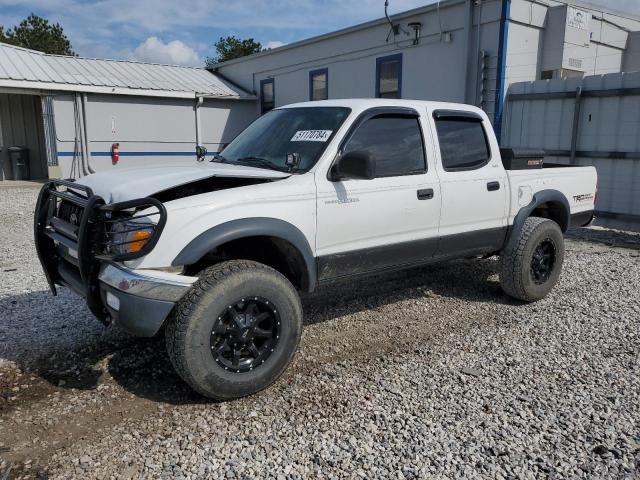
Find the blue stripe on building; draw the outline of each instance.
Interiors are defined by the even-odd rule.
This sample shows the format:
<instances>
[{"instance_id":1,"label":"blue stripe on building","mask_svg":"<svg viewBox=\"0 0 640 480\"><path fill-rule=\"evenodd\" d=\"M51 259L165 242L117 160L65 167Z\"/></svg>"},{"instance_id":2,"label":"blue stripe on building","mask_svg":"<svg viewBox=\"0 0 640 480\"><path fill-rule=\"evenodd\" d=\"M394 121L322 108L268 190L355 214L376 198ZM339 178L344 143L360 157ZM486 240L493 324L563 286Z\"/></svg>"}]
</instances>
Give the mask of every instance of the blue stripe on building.
<instances>
[{"instance_id":1,"label":"blue stripe on building","mask_svg":"<svg viewBox=\"0 0 640 480\"><path fill-rule=\"evenodd\" d=\"M122 157L131 157L154 156L195 156L195 151L132 151L122 152L122 151L118 154ZM111 157L111 151L95 151L90 154L93 157ZM58 152L58 157L73 157L75 153L72 151L65 151L61 152ZM208 152L208 154L214 154L217 152ZM79 152L75 154L79 156Z\"/></svg>"}]
</instances>

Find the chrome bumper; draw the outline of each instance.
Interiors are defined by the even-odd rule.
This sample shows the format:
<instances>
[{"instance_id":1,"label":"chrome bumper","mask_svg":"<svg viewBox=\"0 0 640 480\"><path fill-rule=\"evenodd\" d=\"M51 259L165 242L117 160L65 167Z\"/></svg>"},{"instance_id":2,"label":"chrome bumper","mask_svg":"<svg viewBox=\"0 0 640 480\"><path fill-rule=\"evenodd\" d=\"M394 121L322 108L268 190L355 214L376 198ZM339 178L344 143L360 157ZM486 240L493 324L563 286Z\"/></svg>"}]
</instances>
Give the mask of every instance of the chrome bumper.
<instances>
[{"instance_id":1,"label":"chrome bumper","mask_svg":"<svg viewBox=\"0 0 640 480\"><path fill-rule=\"evenodd\" d=\"M175 302L181 299L181 298L198 278L149 270L132 270L110 263L102 266L98 278L100 282L122 292L139 297L156 300L170 301Z\"/></svg>"},{"instance_id":2,"label":"chrome bumper","mask_svg":"<svg viewBox=\"0 0 640 480\"><path fill-rule=\"evenodd\" d=\"M152 337L161 329L165 319L169 316L175 305L187 292L197 278L149 270L132 270L112 263L102 264L98 278L100 286L100 297L104 306L108 312L107 321L115 323L124 330L136 336L143 337Z\"/></svg>"}]
</instances>

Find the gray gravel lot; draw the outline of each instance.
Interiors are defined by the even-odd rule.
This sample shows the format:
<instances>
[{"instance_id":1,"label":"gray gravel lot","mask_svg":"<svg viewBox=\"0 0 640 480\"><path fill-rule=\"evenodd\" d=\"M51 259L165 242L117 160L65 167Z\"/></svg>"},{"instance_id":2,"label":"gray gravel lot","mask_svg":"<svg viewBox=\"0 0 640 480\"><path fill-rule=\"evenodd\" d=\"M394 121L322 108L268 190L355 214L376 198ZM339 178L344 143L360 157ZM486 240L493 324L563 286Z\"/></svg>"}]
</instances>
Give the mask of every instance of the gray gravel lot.
<instances>
[{"instance_id":1,"label":"gray gravel lot","mask_svg":"<svg viewBox=\"0 0 640 480\"><path fill-rule=\"evenodd\" d=\"M500 292L495 259L461 261L331 287L304 298L306 327L295 363L275 386L253 397L226 403L211 403L189 391L172 371L161 340L133 340L113 329L105 329L91 317L81 301L68 292L51 298L36 260L31 237L31 214L37 189L0 190L0 480L10 468L9 478L310 478L640 478L640 234L594 228L570 232L565 267L560 284L548 298L529 306L514 302Z\"/></svg>"},{"instance_id":2,"label":"gray gravel lot","mask_svg":"<svg viewBox=\"0 0 640 480\"><path fill-rule=\"evenodd\" d=\"M57 298L52 297L38 261L33 243L33 212L38 192L37 188L20 189L8 188L0 191L0 312L2 319L0 323L0 367L8 361L20 363L30 362L57 350L63 351L101 341L103 337L113 336L112 332L107 333L95 320L85 306L69 291L61 288Z\"/></svg>"}]
</instances>

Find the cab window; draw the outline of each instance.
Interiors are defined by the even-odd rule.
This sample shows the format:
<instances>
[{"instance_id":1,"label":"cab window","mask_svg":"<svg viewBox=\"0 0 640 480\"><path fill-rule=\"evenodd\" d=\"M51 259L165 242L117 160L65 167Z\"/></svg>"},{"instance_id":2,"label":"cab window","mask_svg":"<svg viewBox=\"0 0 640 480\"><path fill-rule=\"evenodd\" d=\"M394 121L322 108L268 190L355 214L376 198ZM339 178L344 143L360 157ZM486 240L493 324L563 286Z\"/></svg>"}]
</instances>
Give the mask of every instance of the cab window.
<instances>
[{"instance_id":1,"label":"cab window","mask_svg":"<svg viewBox=\"0 0 640 480\"><path fill-rule=\"evenodd\" d=\"M487 138L480 120L466 118L445 118L436 120L436 126L440 148L443 168L447 171L461 171L479 169L490 161L490 153Z\"/></svg>"}]
</instances>

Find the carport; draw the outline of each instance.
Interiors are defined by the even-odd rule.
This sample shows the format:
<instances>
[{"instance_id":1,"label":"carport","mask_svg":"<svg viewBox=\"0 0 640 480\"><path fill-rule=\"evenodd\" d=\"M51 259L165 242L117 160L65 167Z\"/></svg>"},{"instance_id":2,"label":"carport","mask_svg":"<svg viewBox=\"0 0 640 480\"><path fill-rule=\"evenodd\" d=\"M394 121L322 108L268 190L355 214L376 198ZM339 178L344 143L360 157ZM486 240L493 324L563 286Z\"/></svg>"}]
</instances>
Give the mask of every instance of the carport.
<instances>
[{"instance_id":1,"label":"carport","mask_svg":"<svg viewBox=\"0 0 640 480\"><path fill-rule=\"evenodd\" d=\"M77 178L95 172L134 166L196 161L196 147L206 147L210 157L218 151L259 114L255 95L203 68L53 55L0 43L0 142L1 180L31 180L51 178ZM11 157L22 156L25 160L12 162Z\"/></svg>"}]
</instances>

